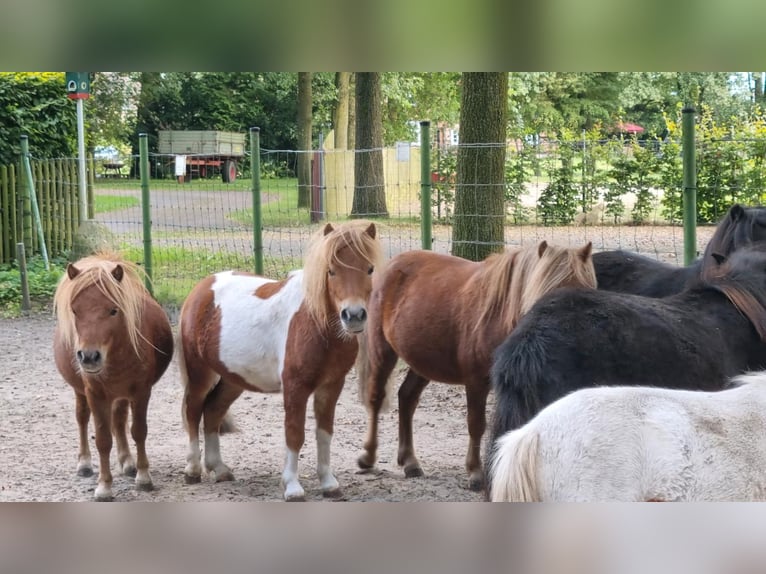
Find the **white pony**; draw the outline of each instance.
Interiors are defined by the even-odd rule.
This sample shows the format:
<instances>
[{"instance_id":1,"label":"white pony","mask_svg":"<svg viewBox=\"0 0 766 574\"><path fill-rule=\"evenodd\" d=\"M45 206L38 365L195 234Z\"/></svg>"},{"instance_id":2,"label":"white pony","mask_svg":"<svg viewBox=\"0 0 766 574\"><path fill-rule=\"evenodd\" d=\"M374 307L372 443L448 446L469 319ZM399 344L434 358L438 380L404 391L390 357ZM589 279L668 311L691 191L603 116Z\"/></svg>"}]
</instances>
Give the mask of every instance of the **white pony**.
<instances>
[{"instance_id":1,"label":"white pony","mask_svg":"<svg viewBox=\"0 0 766 574\"><path fill-rule=\"evenodd\" d=\"M733 379L734 388L716 392L687 391L648 387L601 387L579 390L549 405L523 427L507 433L497 440L490 464L490 500L498 501L586 502L593 501L766 501L766 375L765 371L743 375Z\"/></svg>"}]
</instances>

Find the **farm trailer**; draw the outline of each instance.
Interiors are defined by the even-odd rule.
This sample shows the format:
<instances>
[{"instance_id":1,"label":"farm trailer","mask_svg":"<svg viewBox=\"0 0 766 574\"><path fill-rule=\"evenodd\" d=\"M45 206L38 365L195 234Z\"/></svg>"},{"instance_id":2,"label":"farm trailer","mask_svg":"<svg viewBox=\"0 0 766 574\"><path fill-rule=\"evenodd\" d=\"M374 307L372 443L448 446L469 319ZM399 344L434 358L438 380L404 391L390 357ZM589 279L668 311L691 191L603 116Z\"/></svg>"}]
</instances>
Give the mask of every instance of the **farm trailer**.
<instances>
[{"instance_id":1,"label":"farm trailer","mask_svg":"<svg viewBox=\"0 0 766 574\"><path fill-rule=\"evenodd\" d=\"M161 154L186 156L186 174L190 180L193 175L200 177L207 177L211 171L220 171L223 182L227 183L235 181L237 175L238 161L245 156L245 134L221 131L183 130L160 130L158 136L158 152Z\"/></svg>"}]
</instances>

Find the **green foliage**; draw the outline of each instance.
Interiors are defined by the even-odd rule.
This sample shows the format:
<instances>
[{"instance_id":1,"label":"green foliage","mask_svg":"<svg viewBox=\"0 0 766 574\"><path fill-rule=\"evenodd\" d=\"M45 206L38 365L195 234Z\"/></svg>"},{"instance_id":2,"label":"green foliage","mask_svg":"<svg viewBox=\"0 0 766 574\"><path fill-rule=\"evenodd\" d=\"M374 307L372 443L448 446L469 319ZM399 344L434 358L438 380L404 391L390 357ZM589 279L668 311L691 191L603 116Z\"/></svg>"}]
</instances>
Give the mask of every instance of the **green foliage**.
<instances>
[{"instance_id":1,"label":"green foliage","mask_svg":"<svg viewBox=\"0 0 766 574\"><path fill-rule=\"evenodd\" d=\"M551 181L541 194L537 201L538 215L544 225L560 225L572 222L577 211L577 201L578 187L574 182L573 146L562 143L559 147L559 157L561 165L550 170L551 176Z\"/></svg>"},{"instance_id":2,"label":"green foliage","mask_svg":"<svg viewBox=\"0 0 766 574\"><path fill-rule=\"evenodd\" d=\"M66 264L65 259L58 259L50 262L50 269L46 271L42 257L36 256L27 260L27 275L30 298L34 309L44 309L50 307L57 284L64 271ZM0 265L0 315L15 316L20 313L22 304L21 274L18 265L14 263Z\"/></svg>"},{"instance_id":3,"label":"green foliage","mask_svg":"<svg viewBox=\"0 0 766 574\"><path fill-rule=\"evenodd\" d=\"M0 73L0 165L8 165L18 161L20 153L20 139L23 134L28 136L31 156L39 158L49 158L72 157L76 148L76 116L74 103L66 97L63 73Z\"/></svg>"},{"instance_id":4,"label":"green foliage","mask_svg":"<svg viewBox=\"0 0 766 574\"><path fill-rule=\"evenodd\" d=\"M102 213L140 206L141 202L139 198L130 196L101 195L97 194L94 198L94 208L96 213Z\"/></svg>"}]
</instances>

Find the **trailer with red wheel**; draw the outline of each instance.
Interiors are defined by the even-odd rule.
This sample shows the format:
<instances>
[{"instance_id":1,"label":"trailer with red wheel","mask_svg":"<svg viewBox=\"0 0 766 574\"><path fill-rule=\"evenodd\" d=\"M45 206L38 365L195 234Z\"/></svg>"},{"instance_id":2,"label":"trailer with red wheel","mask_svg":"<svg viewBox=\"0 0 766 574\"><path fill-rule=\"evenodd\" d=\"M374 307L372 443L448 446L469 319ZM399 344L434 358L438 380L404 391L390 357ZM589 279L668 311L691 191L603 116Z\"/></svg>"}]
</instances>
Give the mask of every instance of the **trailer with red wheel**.
<instances>
[{"instance_id":1,"label":"trailer with red wheel","mask_svg":"<svg viewBox=\"0 0 766 574\"><path fill-rule=\"evenodd\" d=\"M164 155L185 156L185 174L189 180L195 177L208 177L217 173L221 174L222 181L226 183L235 181L238 171L238 163L245 154L245 134L233 132L206 130L160 130L158 136L158 152Z\"/></svg>"}]
</instances>

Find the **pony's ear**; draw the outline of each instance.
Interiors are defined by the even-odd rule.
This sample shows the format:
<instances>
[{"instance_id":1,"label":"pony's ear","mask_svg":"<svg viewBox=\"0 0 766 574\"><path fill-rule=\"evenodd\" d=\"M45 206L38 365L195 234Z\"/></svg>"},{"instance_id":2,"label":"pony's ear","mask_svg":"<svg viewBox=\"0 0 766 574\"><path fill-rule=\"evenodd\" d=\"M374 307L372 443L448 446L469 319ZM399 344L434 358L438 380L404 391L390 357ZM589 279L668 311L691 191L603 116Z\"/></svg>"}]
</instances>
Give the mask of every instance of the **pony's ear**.
<instances>
[{"instance_id":1,"label":"pony's ear","mask_svg":"<svg viewBox=\"0 0 766 574\"><path fill-rule=\"evenodd\" d=\"M117 264L111 273L117 282L121 281L124 275L124 270L122 266L123 265Z\"/></svg>"},{"instance_id":2,"label":"pony's ear","mask_svg":"<svg viewBox=\"0 0 766 574\"><path fill-rule=\"evenodd\" d=\"M544 240L539 244L538 249L538 257L542 257L548 246L547 242L548 241Z\"/></svg>"},{"instance_id":3,"label":"pony's ear","mask_svg":"<svg viewBox=\"0 0 766 574\"><path fill-rule=\"evenodd\" d=\"M591 257L592 251L592 242L589 242L577 252L582 261L587 261Z\"/></svg>"},{"instance_id":4,"label":"pony's ear","mask_svg":"<svg viewBox=\"0 0 766 574\"><path fill-rule=\"evenodd\" d=\"M365 229L365 233L369 235L373 240L376 236L376 228L374 223L370 223L370 225Z\"/></svg>"},{"instance_id":5,"label":"pony's ear","mask_svg":"<svg viewBox=\"0 0 766 574\"><path fill-rule=\"evenodd\" d=\"M726 260L726 256L715 252L711 254L717 265L719 265L723 264Z\"/></svg>"},{"instance_id":6,"label":"pony's ear","mask_svg":"<svg viewBox=\"0 0 766 574\"><path fill-rule=\"evenodd\" d=\"M72 280L79 275L80 271L74 264L70 263L69 263L66 268L67 274L70 280Z\"/></svg>"},{"instance_id":7,"label":"pony's ear","mask_svg":"<svg viewBox=\"0 0 766 574\"><path fill-rule=\"evenodd\" d=\"M328 222L325 226L323 232L323 233L325 236L332 232L334 229L334 228L331 223Z\"/></svg>"},{"instance_id":8,"label":"pony's ear","mask_svg":"<svg viewBox=\"0 0 766 574\"><path fill-rule=\"evenodd\" d=\"M745 215L745 211L743 207L738 204L734 204L731 208L729 212L730 217L733 221L737 221L741 219Z\"/></svg>"}]
</instances>

